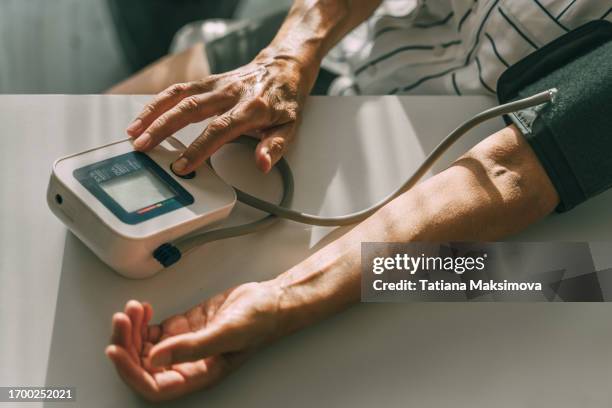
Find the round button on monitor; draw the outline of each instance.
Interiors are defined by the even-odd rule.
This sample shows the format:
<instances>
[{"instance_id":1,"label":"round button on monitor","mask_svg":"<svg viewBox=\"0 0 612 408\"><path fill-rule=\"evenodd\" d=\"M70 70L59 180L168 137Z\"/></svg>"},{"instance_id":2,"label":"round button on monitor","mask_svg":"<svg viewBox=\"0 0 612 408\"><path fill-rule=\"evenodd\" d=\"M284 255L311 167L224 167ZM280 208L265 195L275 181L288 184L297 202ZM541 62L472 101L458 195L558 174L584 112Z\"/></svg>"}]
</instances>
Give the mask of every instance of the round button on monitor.
<instances>
[{"instance_id":1,"label":"round button on monitor","mask_svg":"<svg viewBox=\"0 0 612 408\"><path fill-rule=\"evenodd\" d=\"M195 170L187 174L183 175L177 174L174 170L172 164L170 164L170 169L175 176L185 179L192 179L196 176L196 172Z\"/></svg>"}]
</instances>

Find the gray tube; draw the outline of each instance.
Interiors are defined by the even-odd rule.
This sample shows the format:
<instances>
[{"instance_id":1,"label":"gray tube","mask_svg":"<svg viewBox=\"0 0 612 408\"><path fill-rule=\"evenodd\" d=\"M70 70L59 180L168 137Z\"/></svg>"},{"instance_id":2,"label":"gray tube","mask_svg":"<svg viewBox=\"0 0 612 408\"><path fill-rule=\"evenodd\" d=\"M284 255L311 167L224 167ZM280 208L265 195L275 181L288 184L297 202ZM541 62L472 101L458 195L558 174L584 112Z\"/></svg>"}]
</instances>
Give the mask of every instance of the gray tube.
<instances>
[{"instance_id":1,"label":"gray tube","mask_svg":"<svg viewBox=\"0 0 612 408\"><path fill-rule=\"evenodd\" d=\"M216 229L190 235L184 238L177 240L174 244L183 255L196 248L204 244L215 241L249 234L257 232L267 228L278 221L278 217L271 214L253 222L241 225ZM282 208L290 206L293 198L294 188L294 179L290 167L284 158L281 158L275 166L281 175L283 187L283 195L278 205ZM258 142L256 139L245 136L242 136L232 142L242 144L255 148ZM235 189L238 201L245 202L249 199L244 196L252 197L246 193L235 187L232 187ZM210 160L206 163L212 168Z\"/></svg>"}]
</instances>

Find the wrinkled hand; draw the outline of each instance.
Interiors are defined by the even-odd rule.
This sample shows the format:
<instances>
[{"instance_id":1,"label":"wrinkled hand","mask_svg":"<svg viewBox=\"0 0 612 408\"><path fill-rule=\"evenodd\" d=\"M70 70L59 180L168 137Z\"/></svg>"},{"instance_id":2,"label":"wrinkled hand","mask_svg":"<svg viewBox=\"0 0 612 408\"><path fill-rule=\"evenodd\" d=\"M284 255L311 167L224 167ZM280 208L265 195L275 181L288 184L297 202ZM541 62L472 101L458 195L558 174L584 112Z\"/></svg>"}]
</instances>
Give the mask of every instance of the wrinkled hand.
<instances>
[{"instance_id":1,"label":"wrinkled hand","mask_svg":"<svg viewBox=\"0 0 612 408\"><path fill-rule=\"evenodd\" d=\"M112 322L112 344L107 347L106 354L113 362L119 374L127 384L146 399L156 401L172 399L215 384L240 365L259 347L277 336L278 316L278 299L271 287L265 283L249 283L231 289L206 301L182 314L172 316L158 325L149 325L153 312L151 305L132 300L126 304L124 312L114 314Z\"/></svg>"},{"instance_id":2,"label":"wrinkled hand","mask_svg":"<svg viewBox=\"0 0 612 408\"><path fill-rule=\"evenodd\" d=\"M162 92L151 102L127 129L128 134L135 139L133 144L137 150L146 151L157 145L163 140L186 126L215 116L203 132L173 165L173 170L180 174L187 174L200 165L224 144L245 133L258 135L261 139L255 153L256 164L264 172L268 172L284 153L295 134L304 101L313 85L312 75L305 75L306 70L293 58L283 54L269 56L264 51L253 62L230 72L210 76L200 81L176 84Z\"/></svg>"}]
</instances>

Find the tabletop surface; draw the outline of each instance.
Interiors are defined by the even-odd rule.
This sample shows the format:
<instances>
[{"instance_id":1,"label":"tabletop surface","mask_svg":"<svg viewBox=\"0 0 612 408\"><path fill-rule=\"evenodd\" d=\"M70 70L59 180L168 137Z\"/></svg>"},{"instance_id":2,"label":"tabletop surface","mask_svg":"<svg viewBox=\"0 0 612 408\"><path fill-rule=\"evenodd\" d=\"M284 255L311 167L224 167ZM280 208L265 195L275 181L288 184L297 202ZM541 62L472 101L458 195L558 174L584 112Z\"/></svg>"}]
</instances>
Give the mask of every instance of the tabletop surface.
<instances>
[{"instance_id":1,"label":"tabletop surface","mask_svg":"<svg viewBox=\"0 0 612 408\"><path fill-rule=\"evenodd\" d=\"M102 352L110 336L110 318L130 297L152 302L156 319L181 311L230 286L249 281L272 278L319 248L330 229L283 222L260 234L205 245L176 267L147 280L135 281L122 278L105 266L53 216L46 206L45 191L52 162L58 157L124 137L123 129L149 98L110 96L0 96L0 123L2 146L0 150L0 342L0 386L75 386L78 405L91 407L146 406L120 380ZM410 304L362 304L261 351L251 361L217 387L170 404L177 407L263 406L419 406L521 407L600 406L602 401L612 401L612 326L609 304L414 303ZM465 118L495 103L486 97L314 97L309 100L300 133L288 157L296 180L295 208L328 215L345 213L372 204L400 184L437 142ZM565 214L551 216L511 239L526 241L607 241L612 233L611 191ZM251 153L239 146L223 148L213 159L224 179L268 199L279 196L278 176L263 177L255 170ZM470 146L503 125L501 119L487 123L463 138L435 169L440 170ZM592 243L596 266L609 256L607 245ZM232 217L232 223L257 215L240 205ZM178 137L187 142L200 132L202 124L183 130Z\"/></svg>"}]
</instances>

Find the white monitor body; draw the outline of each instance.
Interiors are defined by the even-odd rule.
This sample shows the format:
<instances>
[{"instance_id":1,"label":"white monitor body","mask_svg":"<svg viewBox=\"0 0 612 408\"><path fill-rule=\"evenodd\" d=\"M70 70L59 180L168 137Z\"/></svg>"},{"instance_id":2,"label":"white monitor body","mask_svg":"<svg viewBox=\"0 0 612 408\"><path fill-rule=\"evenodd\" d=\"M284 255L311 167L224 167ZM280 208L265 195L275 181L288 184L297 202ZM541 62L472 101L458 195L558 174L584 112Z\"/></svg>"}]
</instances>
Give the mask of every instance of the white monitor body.
<instances>
[{"instance_id":1,"label":"white monitor body","mask_svg":"<svg viewBox=\"0 0 612 408\"><path fill-rule=\"evenodd\" d=\"M164 268L152 255L161 244L168 243L227 217L236 203L236 194L232 187L225 183L206 164L197 169L193 178L188 179L177 176L169 168L185 147L174 139L169 139L145 155L134 151L132 144L128 139L58 159L54 164L47 192L48 205L57 217L104 262L121 275L130 278L148 278ZM151 166L149 158L158 166L152 170L145 166ZM138 160L143 160L148 164L140 169ZM183 192L179 198L176 191Z\"/></svg>"}]
</instances>

